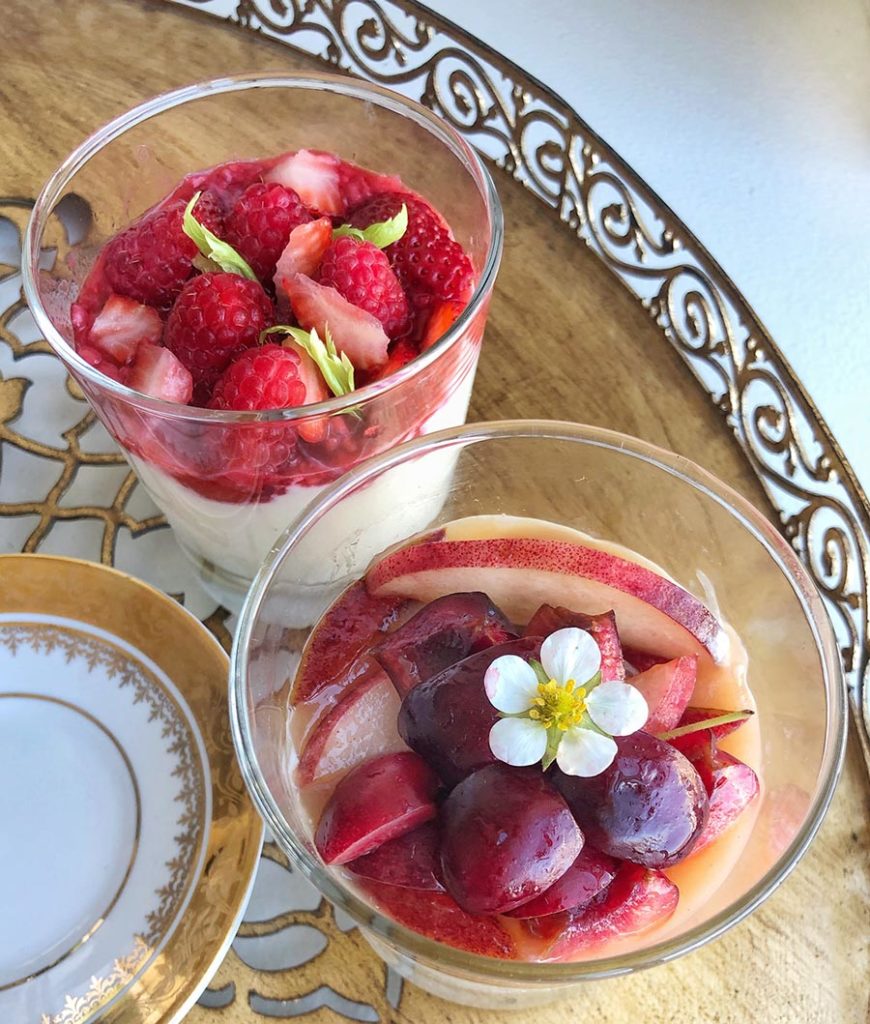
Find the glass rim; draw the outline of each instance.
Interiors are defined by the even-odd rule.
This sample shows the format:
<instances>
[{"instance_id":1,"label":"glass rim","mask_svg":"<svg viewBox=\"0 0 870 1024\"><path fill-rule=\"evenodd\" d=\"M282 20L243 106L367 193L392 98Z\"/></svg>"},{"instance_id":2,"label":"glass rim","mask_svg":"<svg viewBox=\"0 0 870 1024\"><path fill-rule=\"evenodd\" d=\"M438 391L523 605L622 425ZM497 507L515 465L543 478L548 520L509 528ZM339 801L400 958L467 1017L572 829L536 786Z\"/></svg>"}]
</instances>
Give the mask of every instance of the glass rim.
<instances>
[{"instance_id":1,"label":"glass rim","mask_svg":"<svg viewBox=\"0 0 870 1024\"><path fill-rule=\"evenodd\" d=\"M639 439L607 429L556 420L506 420L468 424L423 436L366 461L345 475L306 507L278 540L254 580L242 608L231 656L229 695L231 729L243 775L254 802L283 847L291 852L295 863L325 897L378 936L442 969L488 976L492 981L534 985L601 979L667 962L694 950L723 934L763 903L786 878L804 854L824 819L842 768L846 742L847 696L835 635L819 593L794 551L769 521L739 493L691 460ZM497 959L460 950L417 933L367 904L301 844L281 812L260 769L246 712L247 680L246 652L259 608L274 577L291 548L327 512L349 494L383 472L421 454L512 437L575 442L603 448L646 462L683 481L724 508L761 544L792 587L809 623L819 656L826 703L825 737L816 791L800 830L770 868L747 892L712 917L681 934L630 953L567 963L546 963Z\"/></svg>"},{"instance_id":2,"label":"glass rim","mask_svg":"<svg viewBox=\"0 0 870 1024\"><path fill-rule=\"evenodd\" d=\"M128 110L92 133L71 152L45 183L33 207L24 234L21 271L25 298L42 334L63 362L97 388L137 408L181 420L222 423L290 422L342 412L387 393L411 380L446 353L461 339L492 290L503 249L503 212L493 179L476 151L450 124L420 104L392 90L345 75L309 72L300 74L244 73L196 83L160 94ZM55 327L40 298L38 283L42 240L55 207L72 179L97 153L135 127L168 110L210 96L247 90L281 88L331 92L350 98L368 100L396 114L410 117L464 161L484 203L490 229L486 257L470 300L457 319L435 344L383 379L370 383L350 394L291 409L256 411L215 410L177 404L148 396L106 376L88 363Z\"/></svg>"}]
</instances>

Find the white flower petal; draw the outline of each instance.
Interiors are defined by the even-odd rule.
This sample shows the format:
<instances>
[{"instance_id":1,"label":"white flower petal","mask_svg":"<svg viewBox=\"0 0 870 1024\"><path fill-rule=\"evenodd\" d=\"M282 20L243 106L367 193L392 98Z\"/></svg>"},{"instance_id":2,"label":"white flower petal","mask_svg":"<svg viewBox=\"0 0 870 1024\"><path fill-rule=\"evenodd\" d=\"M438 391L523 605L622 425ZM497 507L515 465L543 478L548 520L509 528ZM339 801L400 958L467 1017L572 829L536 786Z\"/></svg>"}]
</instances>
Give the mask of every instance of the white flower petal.
<instances>
[{"instance_id":1,"label":"white flower petal","mask_svg":"<svg viewBox=\"0 0 870 1024\"><path fill-rule=\"evenodd\" d=\"M641 728L646 723L649 712L646 700L637 688L627 683L612 681L601 684L592 690L586 698L587 710L594 723L601 729L613 736L629 735Z\"/></svg>"},{"instance_id":2,"label":"white flower petal","mask_svg":"<svg viewBox=\"0 0 870 1024\"><path fill-rule=\"evenodd\" d=\"M525 718L503 718L494 724L489 735L490 750L498 760L514 766L525 766L534 764L542 759L547 745L547 731L541 723Z\"/></svg>"},{"instance_id":3,"label":"white flower petal","mask_svg":"<svg viewBox=\"0 0 870 1024\"><path fill-rule=\"evenodd\" d=\"M601 657L599 648L593 637L587 631L574 627L557 630L544 640L541 649L541 662L547 675L562 685L573 679L579 687L592 678L601 666Z\"/></svg>"},{"instance_id":4,"label":"white flower petal","mask_svg":"<svg viewBox=\"0 0 870 1024\"><path fill-rule=\"evenodd\" d=\"M484 686L488 699L497 710L509 714L517 714L528 710L538 694L538 680L533 668L525 660L515 655L504 655L494 660L487 669L484 678Z\"/></svg>"},{"instance_id":5,"label":"white flower petal","mask_svg":"<svg viewBox=\"0 0 870 1024\"><path fill-rule=\"evenodd\" d=\"M601 773L612 763L617 751L617 746L613 739L589 729L576 727L566 731L560 742L556 758L557 765L565 774L583 777L593 777Z\"/></svg>"}]
</instances>

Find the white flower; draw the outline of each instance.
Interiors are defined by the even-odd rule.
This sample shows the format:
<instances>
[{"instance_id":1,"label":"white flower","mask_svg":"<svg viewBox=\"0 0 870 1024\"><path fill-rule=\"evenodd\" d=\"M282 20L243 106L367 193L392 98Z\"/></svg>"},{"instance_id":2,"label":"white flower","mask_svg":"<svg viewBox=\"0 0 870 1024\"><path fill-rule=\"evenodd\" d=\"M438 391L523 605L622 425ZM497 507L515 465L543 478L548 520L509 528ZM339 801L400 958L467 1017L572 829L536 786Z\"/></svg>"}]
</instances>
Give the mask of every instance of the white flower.
<instances>
[{"instance_id":1,"label":"white flower","mask_svg":"<svg viewBox=\"0 0 870 1024\"><path fill-rule=\"evenodd\" d=\"M491 729L489 739L491 749L496 758L511 765L523 766L542 761L545 769L555 760L561 770L570 775L589 777L599 774L612 763L618 748L612 737L631 734L644 726L648 716L648 705L637 688L627 683L600 679L601 656L597 643L587 631L572 627L559 630L545 639L541 647L540 662L528 662L515 655L505 655L492 662L483 677L486 694L493 706L504 715Z\"/></svg>"}]
</instances>

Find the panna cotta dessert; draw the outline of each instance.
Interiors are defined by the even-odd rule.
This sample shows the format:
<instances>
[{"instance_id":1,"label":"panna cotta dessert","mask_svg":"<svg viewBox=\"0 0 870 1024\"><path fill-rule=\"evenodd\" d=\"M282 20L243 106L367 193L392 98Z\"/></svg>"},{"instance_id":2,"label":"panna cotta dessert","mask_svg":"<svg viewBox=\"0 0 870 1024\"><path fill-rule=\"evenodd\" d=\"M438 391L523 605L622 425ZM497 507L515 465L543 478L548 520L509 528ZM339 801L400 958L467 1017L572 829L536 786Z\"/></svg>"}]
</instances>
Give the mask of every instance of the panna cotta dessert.
<instances>
[{"instance_id":1,"label":"panna cotta dessert","mask_svg":"<svg viewBox=\"0 0 870 1024\"><path fill-rule=\"evenodd\" d=\"M98 371L133 392L127 405L108 405L101 413L148 491L167 517L182 547L226 601L226 586L242 594L277 538L321 489L363 459L420 434L464 423L481 343L486 302L464 317L480 274L438 210L396 176L369 170L328 152L302 149L265 159L230 162L185 176L167 196L103 244L69 311L76 352ZM433 359L430 352L462 317L461 333ZM137 409L136 395L172 405L176 412L163 416L151 401ZM392 496L380 495L371 512L375 515ZM420 371L405 369L420 357Z\"/></svg>"},{"instance_id":2,"label":"panna cotta dessert","mask_svg":"<svg viewBox=\"0 0 870 1024\"><path fill-rule=\"evenodd\" d=\"M289 695L288 726L293 748L287 777L308 817L311 841L324 864L389 919L456 949L501 959L552 963L594 959L629 952L683 932L705 914L739 861L759 808L761 747L743 644L718 613L641 555L552 522L508 516L472 516L448 523L381 554L320 618L306 645Z\"/></svg>"}]
</instances>

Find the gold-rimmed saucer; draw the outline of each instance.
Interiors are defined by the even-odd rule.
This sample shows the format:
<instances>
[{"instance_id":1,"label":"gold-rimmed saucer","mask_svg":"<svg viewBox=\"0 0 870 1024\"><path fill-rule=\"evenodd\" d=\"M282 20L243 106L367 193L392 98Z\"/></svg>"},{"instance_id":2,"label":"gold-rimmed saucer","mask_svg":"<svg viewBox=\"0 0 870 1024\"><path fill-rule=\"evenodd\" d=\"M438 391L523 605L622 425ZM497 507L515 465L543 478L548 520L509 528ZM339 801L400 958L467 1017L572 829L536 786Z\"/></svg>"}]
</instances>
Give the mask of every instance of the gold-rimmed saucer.
<instances>
[{"instance_id":1,"label":"gold-rimmed saucer","mask_svg":"<svg viewBox=\"0 0 870 1024\"><path fill-rule=\"evenodd\" d=\"M212 635L177 602L142 582L105 566L67 558L33 555L0 555L0 773L0 906L0 1020L24 1024L83 1024L98 1019L118 1024L173 1024L181 1019L199 995L229 947L247 901L262 844L263 824L251 805L234 758L226 706L227 656Z\"/></svg>"}]
</instances>

